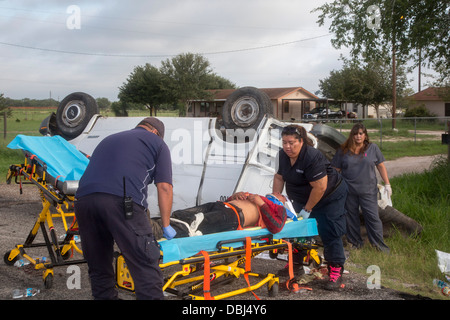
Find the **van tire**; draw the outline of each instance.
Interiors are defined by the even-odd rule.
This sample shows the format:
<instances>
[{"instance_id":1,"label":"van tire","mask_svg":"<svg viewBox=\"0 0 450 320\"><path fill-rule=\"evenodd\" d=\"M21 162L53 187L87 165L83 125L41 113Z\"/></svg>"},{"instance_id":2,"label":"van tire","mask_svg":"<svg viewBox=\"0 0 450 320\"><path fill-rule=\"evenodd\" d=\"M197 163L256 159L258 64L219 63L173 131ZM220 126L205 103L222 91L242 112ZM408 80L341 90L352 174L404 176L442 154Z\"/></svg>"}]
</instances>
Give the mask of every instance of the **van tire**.
<instances>
[{"instance_id":1,"label":"van tire","mask_svg":"<svg viewBox=\"0 0 450 320\"><path fill-rule=\"evenodd\" d=\"M332 127L324 124L317 124L312 127L311 134L315 136L318 141L318 145L317 147L324 155L330 162L335 154L342 144L346 141L346 137L341 133Z\"/></svg>"},{"instance_id":2,"label":"van tire","mask_svg":"<svg viewBox=\"0 0 450 320\"><path fill-rule=\"evenodd\" d=\"M222 110L222 115L223 125L228 129L236 129L241 128L245 130L251 128L256 129L265 115L273 113L273 107L270 99L266 93L254 87L243 87L233 92L226 100Z\"/></svg>"},{"instance_id":3,"label":"van tire","mask_svg":"<svg viewBox=\"0 0 450 320\"><path fill-rule=\"evenodd\" d=\"M75 138L82 133L92 117L100 112L96 101L92 96L82 92L76 92L70 94L63 99L59 105L56 114L56 123L62 137L68 140Z\"/></svg>"}]
</instances>

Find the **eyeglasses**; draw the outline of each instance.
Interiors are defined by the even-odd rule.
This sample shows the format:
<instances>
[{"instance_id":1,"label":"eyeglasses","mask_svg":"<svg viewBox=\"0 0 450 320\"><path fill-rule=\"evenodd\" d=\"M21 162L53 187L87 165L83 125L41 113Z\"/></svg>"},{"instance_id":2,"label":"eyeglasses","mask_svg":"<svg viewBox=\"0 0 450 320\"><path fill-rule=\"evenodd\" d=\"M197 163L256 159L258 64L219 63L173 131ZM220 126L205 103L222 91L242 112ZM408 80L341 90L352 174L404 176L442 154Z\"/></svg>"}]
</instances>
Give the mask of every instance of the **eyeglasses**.
<instances>
[{"instance_id":1,"label":"eyeglasses","mask_svg":"<svg viewBox=\"0 0 450 320\"><path fill-rule=\"evenodd\" d=\"M282 135L289 135L298 134L300 138L301 137L301 133L299 131L297 127L293 126L285 126L282 131Z\"/></svg>"},{"instance_id":2,"label":"eyeglasses","mask_svg":"<svg viewBox=\"0 0 450 320\"><path fill-rule=\"evenodd\" d=\"M362 132L356 132L352 135L363 135L366 133Z\"/></svg>"}]
</instances>

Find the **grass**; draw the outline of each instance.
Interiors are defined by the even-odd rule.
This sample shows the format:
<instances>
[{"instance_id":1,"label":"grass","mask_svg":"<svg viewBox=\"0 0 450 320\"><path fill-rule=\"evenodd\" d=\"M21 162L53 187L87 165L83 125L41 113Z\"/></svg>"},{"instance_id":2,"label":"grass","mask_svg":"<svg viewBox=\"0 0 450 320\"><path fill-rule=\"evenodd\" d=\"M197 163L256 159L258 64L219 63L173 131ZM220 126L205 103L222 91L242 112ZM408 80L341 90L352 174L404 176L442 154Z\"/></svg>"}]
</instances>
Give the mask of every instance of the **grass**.
<instances>
[{"instance_id":1,"label":"grass","mask_svg":"<svg viewBox=\"0 0 450 320\"><path fill-rule=\"evenodd\" d=\"M434 278L444 280L437 265L436 249L445 252L450 252L450 163L445 159L440 159L433 168L420 174L407 174L391 179L391 183L394 187L393 202L396 209L404 213L418 222L423 226L423 233L418 237L406 237L399 232L385 240L391 251L389 255L377 251L370 246L365 246L362 250L351 251L348 263L354 271L365 273L368 265L376 265L380 267L382 285L406 292L415 295L420 295L437 299L447 299L431 284Z\"/></svg>"},{"instance_id":2,"label":"grass","mask_svg":"<svg viewBox=\"0 0 450 320\"><path fill-rule=\"evenodd\" d=\"M422 140L414 142L410 140L392 141L386 141L382 142L380 148L386 160L392 160L403 157L412 156L423 156L443 154L447 153L447 146L442 144L440 140L438 142L435 138L434 140ZM373 142L380 146L380 142Z\"/></svg>"}]
</instances>

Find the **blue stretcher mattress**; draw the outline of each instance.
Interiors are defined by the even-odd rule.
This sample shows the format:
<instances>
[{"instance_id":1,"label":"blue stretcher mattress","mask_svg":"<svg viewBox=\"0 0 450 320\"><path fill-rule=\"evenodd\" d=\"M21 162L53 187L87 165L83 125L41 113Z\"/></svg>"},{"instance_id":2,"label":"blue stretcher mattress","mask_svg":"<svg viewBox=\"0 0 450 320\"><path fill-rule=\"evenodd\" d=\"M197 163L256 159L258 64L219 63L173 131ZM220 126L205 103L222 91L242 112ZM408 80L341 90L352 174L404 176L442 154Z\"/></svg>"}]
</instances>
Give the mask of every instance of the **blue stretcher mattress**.
<instances>
[{"instance_id":1,"label":"blue stretcher mattress","mask_svg":"<svg viewBox=\"0 0 450 320\"><path fill-rule=\"evenodd\" d=\"M79 151L72 145L60 136L47 137L18 135L7 147L13 149L21 149L35 155L47 165L47 172L55 178L61 181L72 180L79 180L84 172L89 162L88 158ZM163 263L181 260L192 256L198 253L202 250L209 251L217 251L216 245L220 241L230 240L271 234L266 228L254 228L250 229L238 230L199 236L160 241L159 243L163 252ZM307 237L316 236L318 233L315 219L305 219L307 220L291 221L287 222L281 232L273 235L273 239L283 239L299 237ZM226 243L226 247L238 247L242 246L242 242Z\"/></svg>"},{"instance_id":2,"label":"blue stretcher mattress","mask_svg":"<svg viewBox=\"0 0 450 320\"><path fill-rule=\"evenodd\" d=\"M191 237L181 238L176 238L169 240L160 241L159 243L163 252L163 263L166 263L191 257L196 254L201 250L208 251L217 251L216 244L221 241L237 239L248 237L262 236L272 234L265 228L253 228L249 229L231 231ZM310 237L318 235L317 224L315 219L303 219L298 221L288 221L280 232L272 235L274 240L301 237ZM243 246L242 242L228 243L224 246L234 248Z\"/></svg>"},{"instance_id":3,"label":"blue stretcher mattress","mask_svg":"<svg viewBox=\"0 0 450 320\"><path fill-rule=\"evenodd\" d=\"M47 165L47 173L61 181L72 180L78 181L84 172L89 162L89 159L79 151L75 147L60 136L54 136L50 137L46 136L32 136L18 135L6 146L11 149L22 149L36 156Z\"/></svg>"}]
</instances>

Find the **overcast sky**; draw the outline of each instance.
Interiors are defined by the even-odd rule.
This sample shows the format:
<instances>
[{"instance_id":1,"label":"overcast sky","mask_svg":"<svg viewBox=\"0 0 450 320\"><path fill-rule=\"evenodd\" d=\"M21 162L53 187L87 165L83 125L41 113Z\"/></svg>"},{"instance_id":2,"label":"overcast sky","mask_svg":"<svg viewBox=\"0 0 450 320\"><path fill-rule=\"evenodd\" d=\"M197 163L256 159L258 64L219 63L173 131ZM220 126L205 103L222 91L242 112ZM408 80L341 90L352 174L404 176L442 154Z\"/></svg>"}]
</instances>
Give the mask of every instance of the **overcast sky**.
<instances>
[{"instance_id":1,"label":"overcast sky","mask_svg":"<svg viewBox=\"0 0 450 320\"><path fill-rule=\"evenodd\" d=\"M118 89L125 81L135 66L149 63L159 68L162 61L181 53L189 52L202 54L210 63L215 73L230 80L239 87L254 86L259 88L292 87L300 86L313 93L319 89L319 80L326 78L333 69L338 70L343 66L339 55L348 56L348 49L336 50L331 45L328 27L320 27L316 24L318 13L310 13L314 9L327 1L320 0L194 0L70 1L0 0L0 93L14 99L30 98L41 99L51 97L59 101L74 91L83 91L95 97L106 97L112 101L117 100Z\"/></svg>"}]
</instances>

